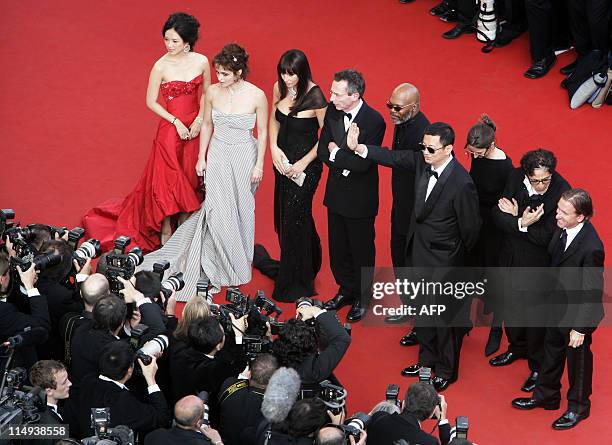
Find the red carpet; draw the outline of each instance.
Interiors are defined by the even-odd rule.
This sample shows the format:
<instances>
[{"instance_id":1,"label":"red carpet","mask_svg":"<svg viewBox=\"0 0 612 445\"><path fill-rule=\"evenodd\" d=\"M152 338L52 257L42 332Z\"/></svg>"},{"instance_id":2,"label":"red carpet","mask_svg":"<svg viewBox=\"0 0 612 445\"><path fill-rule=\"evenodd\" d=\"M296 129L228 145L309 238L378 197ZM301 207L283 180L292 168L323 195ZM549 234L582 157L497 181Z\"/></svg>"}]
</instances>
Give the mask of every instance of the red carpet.
<instances>
[{"instance_id":1,"label":"red carpet","mask_svg":"<svg viewBox=\"0 0 612 445\"><path fill-rule=\"evenodd\" d=\"M251 53L252 82L271 94L277 60L282 51L294 47L303 49L309 57L316 81L327 91L334 71L351 66L363 72L367 82L366 101L381 112L394 85L409 80L421 89L422 109L430 119L450 122L458 133L457 152L464 165L468 159L461 153L467 130L484 111L499 125L498 142L517 163L523 152L538 147L550 148L559 156L559 171L573 184L591 191L596 207L595 225L605 242L612 239L610 196L612 189L608 176L612 160L608 151L612 134L612 107L594 111L589 105L571 112L557 68L571 61L574 55L561 55L557 67L545 78L534 81L521 76L530 63L526 36L504 49L485 56L471 35L450 42L439 38L450 26L426 14L436 1L424 0L401 6L396 0L308 1L235 0L231 2L164 1L44 2L24 0L3 8L0 30L0 56L4 62L0 87L2 142L0 207L13 207L22 223L38 222L76 226L85 210L111 197L125 196L134 184L148 156L158 119L145 106L145 91L150 67L164 52L160 30L169 12L182 9L197 16L203 27L196 49L211 58L226 42L237 41ZM612 389L608 383L612 374L611 329L598 329L594 337L595 371L592 417L572 431L556 432L549 425L562 411L519 412L510 407L510 399L523 395L518 390L528 372L525 362L500 369L490 368L482 353L486 333L478 329L464 344L459 381L446 392L450 417L469 415L471 438L480 444L535 444L587 442L610 431ZM383 397L387 383L399 383L403 392L411 381L400 376L399 369L415 361L416 349L403 349L396 343L405 330L398 328L367 328L357 324L353 331L353 344L338 373L349 388L350 410L366 410ZM268 158L264 183L257 195L257 239L278 255L272 220L273 196L272 164ZM381 168L381 203L377 227L377 266L389 265L390 174ZM316 282L322 299L333 295L335 288L325 248L324 267ZM326 247L326 217L321 186L314 201L317 225ZM257 273L246 291L272 290L271 282ZM391 140L392 126L388 121L387 142Z\"/></svg>"}]
</instances>

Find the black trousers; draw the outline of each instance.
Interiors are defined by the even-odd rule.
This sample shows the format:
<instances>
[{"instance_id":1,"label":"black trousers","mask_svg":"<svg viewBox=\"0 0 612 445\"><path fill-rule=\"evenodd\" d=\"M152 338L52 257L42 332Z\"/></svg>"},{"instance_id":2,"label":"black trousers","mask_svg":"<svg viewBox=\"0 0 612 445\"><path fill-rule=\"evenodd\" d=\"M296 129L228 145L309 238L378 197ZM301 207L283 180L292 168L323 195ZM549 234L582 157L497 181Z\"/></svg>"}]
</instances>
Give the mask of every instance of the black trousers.
<instances>
[{"instance_id":1,"label":"black trousers","mask_svg":"<svg viewBox=\"0 0 612 445\"><path fill-rule=\"evenodd\" d=\"M584 56L594 49L601 50L606 55L610 48L610 17L612 0L568 0L568 9L570 24L570 28L577 52L579 56Z\"/></svg>"},{"instance_id":2,"label":"black trousers","mask_svg":"<svg viewBox=\"0 0 612 445\"><path fill-rule=\"evenodd\" d=\"M589 398L592 392L593 355L590 346L592 342L592 334L586 334L582 345L577 348L568 347L570 329L554 327L546 329L546 336L543 362L540 371L534 395L535 399L553 403L560 400L561 379L563 374L566 359L567 359L569 388L567 394L569 410L582 414L588 413L590 409L590 402Z\"/></svg>"},{"instance_id":3,"label":"black trousers","mask_svg":"<svg viewBox=\"0 0 612 445\"><path fill-rule=\"evenodd\" d=\"M458 22L459 24L466 25L472 24L477 13L477 6L475 0L456 0L456 7Z\"/></svg>"},{"instance_id":4,"label":"black trousers","mask_svg":"<svg viewBox=\"0 0 612 445\"><path fill-rule=\"evenodd\" d=\"M339 287L338 293L357 299L361 298L363 303L367 304L371 297L371 288L373 276L373 270L364 271L362 276L362 268L373 268L375 264L375 229L374 224L375 218L347 218L328 210L328 238L331 270Z\"/></svg>"},{"instance_id":5,"label":"black trousers","mask_svg":"<svg viewBox=\"0 0 612 445\"><path fill-rule=\"evenodd\" d=\"M531 57L534 62L540 60L553 54L555 45L568 39L568 28L567 8L565 2L552 0L525 0L525 4L529 31L530 49Z\"/></svg>"},{"instance_id":6,"label":"black trousers","mask_svg":"<svg viewBox=\"0 0 612 445\"><path fill-rule=\"evenodd\" d=\"M398 276L399 275L398 268L405 267L406 263L406 251L407 233L402 233L397 231L394 225L392 225L391 232L390 246L391 252L392 263L395 270L395 275Z\"/></svg>"},{"instance_id":7,"label":"black trousers","mask_svg":"<svg viewBox=\"0 0 612 445\"><path fill-rule=\"evenodd\" d=\"M505 332L509 342L508 351L521 357L527 358L530 371L539 371L543 359L546 328L540 327L525 327L505 326Z\"/></svg>"},{"instance_id":8,"label":"black trousers","mask_svg":"<svg viewBox=\"0 0 612 445\"><path fill-rule=\"evenodd\" d=\"M422 366L432 368L436 376L449 380L456 380L459 366L459 358L463 333L458 332L458 328L445 326L433 327L422 327L420 326L415 328L419 341L419 356L418 363Z\"/></svg>"}]
</instances>

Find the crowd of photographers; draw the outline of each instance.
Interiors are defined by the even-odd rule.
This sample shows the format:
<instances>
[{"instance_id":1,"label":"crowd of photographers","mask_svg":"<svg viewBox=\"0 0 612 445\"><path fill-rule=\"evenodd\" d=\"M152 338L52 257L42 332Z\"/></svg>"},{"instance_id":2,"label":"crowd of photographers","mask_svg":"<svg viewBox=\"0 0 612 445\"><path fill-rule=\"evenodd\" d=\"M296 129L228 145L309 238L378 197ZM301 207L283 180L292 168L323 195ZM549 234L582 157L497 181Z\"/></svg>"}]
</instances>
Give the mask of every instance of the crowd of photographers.
<instances>
[{"instance_id":1,"label":"crowd of photographers","mask_svg":"<svg viewBox=\"0 0 612 445\"><path fill-rule=\"evenodd\" d=\"M452 431L446 416L446 400L434 390L424 367L420 381L410 386L401 402L398 386L390 384L385 399L368 414L360 412L346 419L346 391L333 373L351 343L350 328L341 324L333 311L325 311L317 300L306 298L297 301L295 318L279 321L282 310L260 292L252 299L233 287L227 290L225 304L213 304L206 281L198 282L198 294L186 304L180 321L174 316L176 291L183 286L181 274L164 278L168 263L157 263L151 271L136 271L143 257L137 248L126 253L129 238L119 237L113 251L98 258L95 274L91 262L100 254L98 241L91 239L80 244L83 230L34 225L22 228L11 222L13 211L0 209L0 233L4 242L0 251L0 326L2 383L0 409L0 444L12 425L68 425L71 439L48 436L36 439L42 444L64 443L169 444L213 443L218 445L273 444L467 444L467 418L459 418ZM436 418L440 441L420 428L422 420Z\"/></svg>"}]
</instances>

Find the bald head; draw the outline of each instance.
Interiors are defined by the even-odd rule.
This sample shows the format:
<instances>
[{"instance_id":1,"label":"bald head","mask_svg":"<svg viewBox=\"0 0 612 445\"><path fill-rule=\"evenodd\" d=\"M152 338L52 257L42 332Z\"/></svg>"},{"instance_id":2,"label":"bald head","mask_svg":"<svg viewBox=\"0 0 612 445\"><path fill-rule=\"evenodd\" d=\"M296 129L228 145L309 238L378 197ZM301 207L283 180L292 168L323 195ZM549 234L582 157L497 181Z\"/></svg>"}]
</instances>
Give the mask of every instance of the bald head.
<instances>
[{"instance_id":1,"label":"bald head","mask_svg":"<svg viewBox=\"0 0 612 445\"><path fill-rule=\"evenodd\" d=\"M343 445L347 443L345 440L344 434L339 428L331 427L324 427L319 430L316 437L316 445Z\"/></svg>"},{"instance_id":2,"label":"bald head","mask_svg":"<svg viewBox=\"0 0 612 445\"><path fill-rule=\"evenodd\" d=\"M388 107L390 107L390 115L391 119L396 126L403 123L414 117L420 111L420 95L418 89L413 85L409 83L403 83L394 88L389 100Z\"/></svg>"},{"instance_id":3,"label":"bald head","mask_svg":"<svg viewBox=\"0 0 612 445\"><path fill-rule=\"evenodd\" d=\"M109 295L109 284L107 278L103 275L99 273L96 273L89 276L81 285L81 295L86 305L92 308L100 299Z\"/></svg>"},{"instance_id":4,"label":"bald head","mask_svg":"<svg viewBox=\"0 0 612 445\"><path fill-rule=\"evenodd\" d=\"M183 427L198 427L198 422L203 418L204 412L204 402L196 396L190 395L182 398L175 404L174 411L175 420L177 424Z\"/></svg>"}]
</instances>

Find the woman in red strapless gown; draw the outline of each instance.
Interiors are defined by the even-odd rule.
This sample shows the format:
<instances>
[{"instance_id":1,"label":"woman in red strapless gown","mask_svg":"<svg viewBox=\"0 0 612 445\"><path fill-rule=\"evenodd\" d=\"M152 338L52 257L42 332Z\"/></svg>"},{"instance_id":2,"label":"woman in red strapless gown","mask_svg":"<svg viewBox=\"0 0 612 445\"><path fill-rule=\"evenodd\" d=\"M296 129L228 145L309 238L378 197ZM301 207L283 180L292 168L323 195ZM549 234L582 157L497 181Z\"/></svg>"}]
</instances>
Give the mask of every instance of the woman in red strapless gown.
<instances>
[{"instance_id":1,"label":"woman in red strapless gown","mask_svg":"<svg viewBox=\"0 0 612 445\"><path fill-rule=\"evenodd\" d=\"M133 190L125 199L112 199L88 211L82 220L88 236L100 239L104 251L111 249L117 236L126 235L132 239L132 245L140 246L145 253L157 249L160 244L160 233L162 243L171 236L171 216L178 215L180 224L194 211L200 208L202 197L200 193L195 167L199 151L199 134L202 121L204 93L210 84L210 71L208 58L192 51L198 36L199 24L195 18L183 13L175 13L170 16L163 29L162 33L168 52L155 63L151 72L147 92L147 106L161 118L150 156L143 173ZM160 92L166 103L166 109L157 100Z\"/></svg>"}]
</instances>

